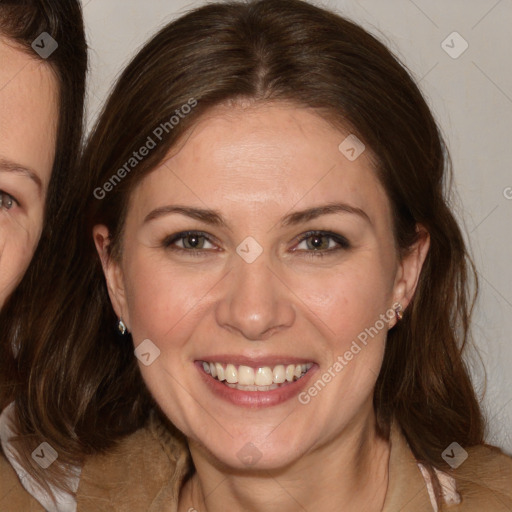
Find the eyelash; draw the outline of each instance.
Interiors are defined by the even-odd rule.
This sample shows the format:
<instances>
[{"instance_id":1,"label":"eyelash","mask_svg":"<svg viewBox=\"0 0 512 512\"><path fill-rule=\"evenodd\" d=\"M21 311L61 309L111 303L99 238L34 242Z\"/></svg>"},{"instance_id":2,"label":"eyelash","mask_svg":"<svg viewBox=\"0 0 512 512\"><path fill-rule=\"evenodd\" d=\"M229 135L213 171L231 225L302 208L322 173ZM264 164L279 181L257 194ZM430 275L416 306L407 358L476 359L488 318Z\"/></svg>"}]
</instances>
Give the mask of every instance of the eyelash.
<instances>
[{"instance_id":1,"label":"eyelash","mask_svg":"<svg viewBox=\"0 0 512 512\"><path fill-rule=\"evenodd\" d=\"M315 236L324 238L331 239L339 245L337 247L323 250L308 250L304 252L304 256L309 257L323 257L331 255L342 250L347 250L351 248L349 241L344 237L333 232L316 230L317 231L309 231L300 236L297 242L299 244L308 239Z\"/></svg>"},{"instance_id":2,"label":"eyelash","mask_svg":"<svg viewBox=\"0 0 512 512\"><path fill-rule=\"evenodd\" d=\"M314 236L331 239L337 243L339 247L323 250L300 250L307 257L324 257L340 250L349 250L351 246L347 239L335 233L316 230L318 231L309 231L300 236L297 241L297 245ZM187 253L196 256L200 256L211 251L211 249L200 249L196 250L192 249L186 249L172 245L176 242L182 240L190 236L195 236L204 238L211 243L214 243L206 233L198 231L186 231L169 236L163 240L162 245L165 248L174 251Z\"/></svg>"},{"instance_id":3,"label":"eyelash","mask_svg":"<svg viewBox=\"0 0 512 512\"><path fill-rule=\"evenodd\" d=\"M10 210L15 205L19 206L19 202L16 199L16 198L6 192L2 190L0 190L0 207L1 209ZM9 207L5 206L4 205L5 197L7 197L8 201L11 201L11 205Z\"/></svg>"}]
</instances>

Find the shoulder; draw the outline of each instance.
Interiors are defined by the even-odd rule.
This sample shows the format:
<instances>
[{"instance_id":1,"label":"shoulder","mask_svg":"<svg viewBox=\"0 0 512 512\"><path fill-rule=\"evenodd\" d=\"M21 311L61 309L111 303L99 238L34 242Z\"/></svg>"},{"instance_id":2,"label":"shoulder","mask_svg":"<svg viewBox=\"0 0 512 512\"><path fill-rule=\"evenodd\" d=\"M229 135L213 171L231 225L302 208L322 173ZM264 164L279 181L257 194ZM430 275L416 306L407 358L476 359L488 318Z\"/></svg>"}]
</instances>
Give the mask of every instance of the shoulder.
<instances>
[{"instance_id":1,"label":"shoulder","mask_svg":"<svg viewBox=\"0 0 512 512\"><path fill-rule=\"evenodd\" d=\"M108 452L89 456L83 466L77 496L78 510L91 510L120 511L147 510L157 502L165 499L167 503L176 501L180 485L188 466L188 458L183 446L170 433L150 422L148 426L138 430L122 439Z\"/></svg>"},{"instance_id":2,"label":"shoulder","mask_svg":"<svg viewBox=\"0 0 512 512\"><path fill-rule=\"evenodd\" d=\"M37 500L30 495L23 487L16 473L11 465L0 450L0 510L3 512L17 512L21 511L34 512L44 512L44 509Z\"/></svg>"},{"instance_id":3,"label":"shoulder","mask_svg":"<svg viewBox=\"0 0 512 512\"><path fill-rule=\"evenodd\" d=\"M456 482L457 490L461 497L461 510L476 511L512 511L512 458L497 448L489 445L481 445L467 448L467 459L457 468L449 472Z\"/></svg>"}]
</instances>

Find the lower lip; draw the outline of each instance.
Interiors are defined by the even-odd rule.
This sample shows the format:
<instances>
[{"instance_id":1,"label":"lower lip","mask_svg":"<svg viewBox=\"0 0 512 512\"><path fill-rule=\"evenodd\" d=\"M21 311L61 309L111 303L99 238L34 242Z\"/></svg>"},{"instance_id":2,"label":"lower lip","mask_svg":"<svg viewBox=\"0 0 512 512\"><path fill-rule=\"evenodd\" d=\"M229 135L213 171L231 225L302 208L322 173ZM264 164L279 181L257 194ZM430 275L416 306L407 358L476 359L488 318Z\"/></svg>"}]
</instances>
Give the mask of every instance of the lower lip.
<instances>
[{"instance_id":1,"label":"lower lip","mask_svg":"<svg viewBox=\"0 0 512 512\"><path fill-rule=\"evenodd\" d=\"M275 389L267 391L244 391L229 387L211 376L204 371L201 362L195 362L196 366L202 379L212 392L217 396L236 405L254 408L268 407L278 405L292 398L300 393L307 385L312 375L316 371L317 367L315 364L308 370L306 374L296 381L284 384Z\"/></svg>"}]
</instances>

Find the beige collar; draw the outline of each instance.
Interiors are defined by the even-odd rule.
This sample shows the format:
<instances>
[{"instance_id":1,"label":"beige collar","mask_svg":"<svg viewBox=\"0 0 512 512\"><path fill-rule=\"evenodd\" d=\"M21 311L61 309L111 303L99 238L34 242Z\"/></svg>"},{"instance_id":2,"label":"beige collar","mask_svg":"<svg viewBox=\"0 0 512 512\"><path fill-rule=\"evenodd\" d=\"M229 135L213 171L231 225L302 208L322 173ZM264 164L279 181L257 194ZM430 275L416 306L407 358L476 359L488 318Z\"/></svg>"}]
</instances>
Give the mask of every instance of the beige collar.
<instances>
[{"instance_id":1,"label":"beige collar","mask_svg":"<svg viewBox=\"0 0 512 512\"><path fill-rule=\"evenodd\" d=\"M147 429L141 429L125 439L113 450L104 455L96 455L89 458L83 468L77 496L78 511L96 509L115 512L131 512L135 510L146 510L150 512L177 512L178 497L182 483L191 465L190 455L184 438L176 429L155 414L151 418ZM436 509L431 502L425 481L414 457L397 424L391 427L390 443L389 480L387 494L382 512L432 512Z\"/></svg>"}]
</instances>

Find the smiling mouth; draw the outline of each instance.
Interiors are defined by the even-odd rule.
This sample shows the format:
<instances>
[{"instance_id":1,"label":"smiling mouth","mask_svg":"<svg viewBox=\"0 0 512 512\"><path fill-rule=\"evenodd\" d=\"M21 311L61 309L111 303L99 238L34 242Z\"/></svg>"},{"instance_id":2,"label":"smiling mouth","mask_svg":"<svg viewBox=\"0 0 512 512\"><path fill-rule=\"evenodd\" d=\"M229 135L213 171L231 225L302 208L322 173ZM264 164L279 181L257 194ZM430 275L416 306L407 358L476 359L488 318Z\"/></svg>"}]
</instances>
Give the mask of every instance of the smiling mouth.
<instances>
[{"instance_id":1,"label":"smiling mouth","mask_svg":"<svg viewBox=\"0 0 512 512\"><path fill-rule=\"evenodd\" d=\"M298 364L280 364L273 366L252 367L244 365L227 364L215 362L199 361L205 373L229 387L243 391L270 391L286 385L303 377L312 367L314 363Z\"/></svg>"}]
</instances>

